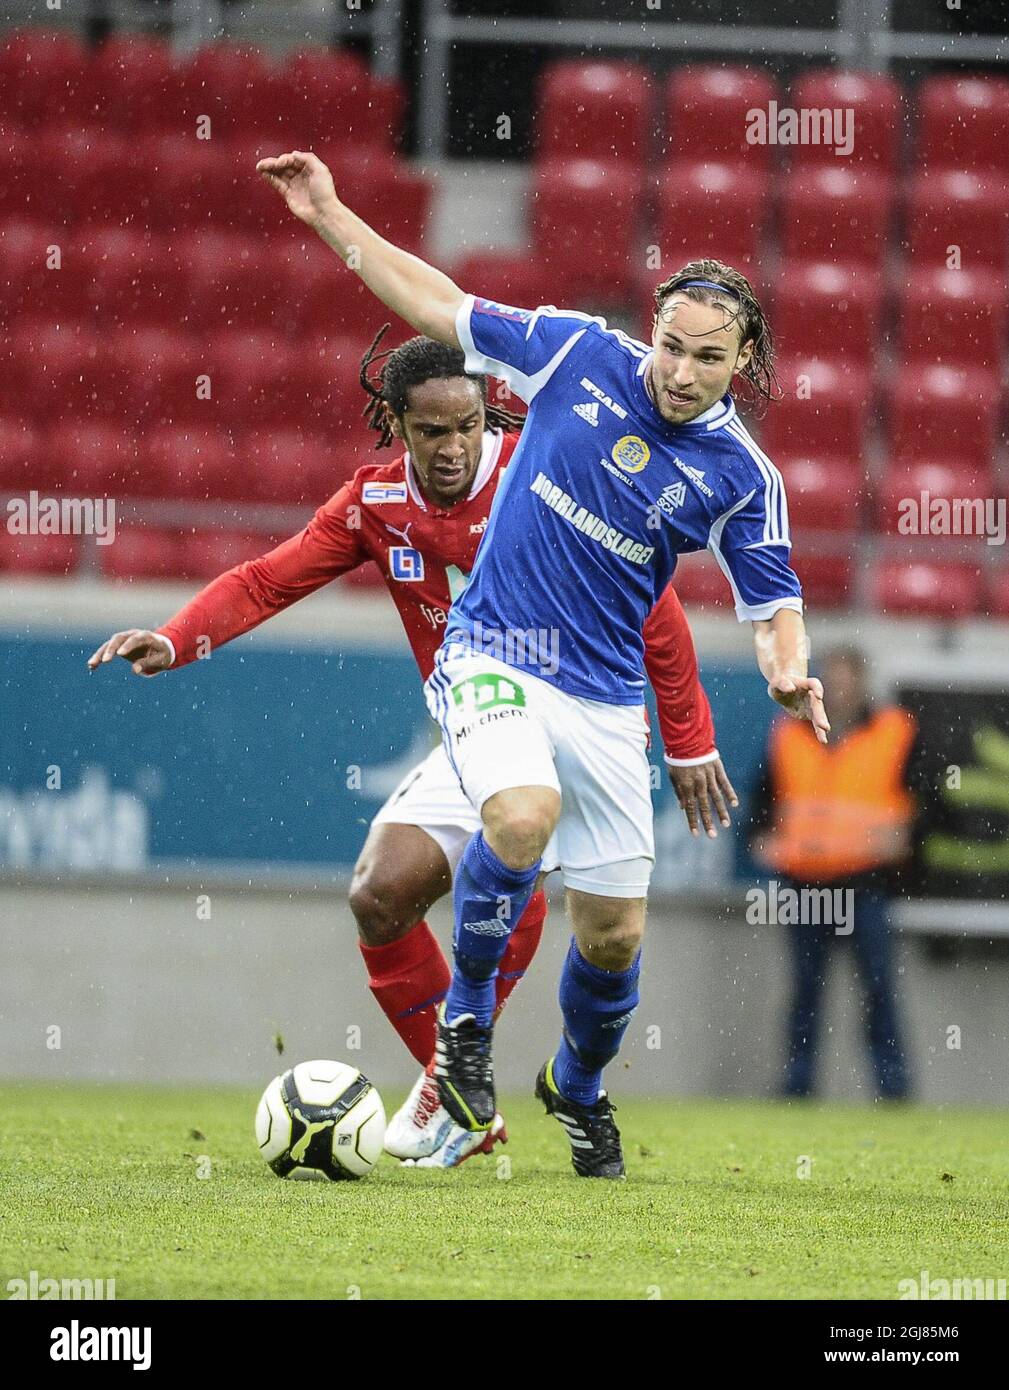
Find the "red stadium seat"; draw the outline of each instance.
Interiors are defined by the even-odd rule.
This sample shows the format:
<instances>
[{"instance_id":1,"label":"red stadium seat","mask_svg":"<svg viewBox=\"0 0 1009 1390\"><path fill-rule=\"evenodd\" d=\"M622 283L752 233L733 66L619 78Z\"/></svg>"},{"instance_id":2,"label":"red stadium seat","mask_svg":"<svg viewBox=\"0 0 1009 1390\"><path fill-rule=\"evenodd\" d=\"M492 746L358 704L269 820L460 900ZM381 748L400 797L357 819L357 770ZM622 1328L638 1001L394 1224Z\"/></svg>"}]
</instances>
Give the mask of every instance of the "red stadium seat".
<instances>
[{"instance_id":1,"label":"red stadium seat","mask_svg":"<svg viewBox=\"0 0 1009 1390\"><path fill-rule=\"evenodd\" d=\"M78 132L68 140L60 134L76 165L74 203L75 221L88 224L111 224L143 233L149 229L165 194L145 143L123 136L107 134L95 139L91 132Z\"/></svg>"},{"instance_id":2,"label":"red stadium seat","mask_svg":"<svg viewBox=\"0 0 1009 1390\"><path fill-rule=\"evenodd\" d=\"M791 561L802 587L804 603L813 609L842 608L851 606L855 597L853 590L853 562L849 553L822 553L821 548L804 545L800 541L791 555Z\"/></svg>"},{"instance_id":3,"label":"red stadium seat","mask_svg":"<svg viewBox=\"0 0 1009 1390\"><path fill-rule=\"evenodd\" d=\"M314 236L281 248L278 244L274 250L272 273L277 296L282 298L289 318L289 329L297 343L308 337L358 337L366 346L382 323L390 322L393 327L384 346L393 346L415 335L415 330L379 304L355 272L342 265L332 252Z\"/></svg>"},{"instance_id":4,"label":"red stadium seat","mask_svg":"<svg viewBox=\"0 0 1009 1390\"><path fill-rule=\"evenodd\" d=\"M781 206L781 250L786 266L801 260L855 263L876 268L881 265L890 228L893 191L892 183L876 173L860 172L844 167L838 159L834 164L809 168L792 173L786 183Z\"/></svg>"},{"instance_id":5,"label":"red stadium seat","mask_svg":"<svg viewBox=\"0 0 1009 1390\"><path fill-rule=\"evenodd\" d=\"M623 298L635 280L636 213L640 203L640 176L630 169L596 161L554 161L540 166L533 178L532 222L534 255L543 254L556 264L561 253L568 258L569 294L597 294L610 300Z\"/></svg>"},{"instance_id":6,"label":"red stadium seat","mask_svg":"<svg viewBox=\"0 0 1009 1390\"><path fill-rule=\"evenodd\" d=\"M144 143L144 149L157 182L159 195L149 212L149 225L152 230L169 232L190 229L227 231L228 208L240 179L243 192L250 178L244 169L237 168L230 156L230 143L225 140L201 140L193 133L180 134L176 131L149 137Z\"/></svg>"},{"instance_id":7,"label":"red stadium seat","mask_svg":"<svg viewBox=\"0 0 1009 1390\"><path fill-rule=\"evenodd\" d=\"M102 125L119 128L123 133L134 135L166 127L175 127L179 119L179 73L166 40L139 34L112 33L92 51L85 81L97 118Z\"/></svg>"},{"instance_id":8,"label":"red stadium seat","mask_svg":"<svg viewBox=\"0 0 1009 1390\"><path fill-rule=\"evenodd\" d=\"M0 416L0 491L22 492L38 486L47 459L44 453L42 432L30 422L13 416Z\"/></svg>"},{"instance_id":9,"label":"red stadium seat","mask_svg":"<svg viewBox=\"0 0 1009 1390\"><path fill-rule=\"evenodd\" d=\"M992 616L1005 620L1009 620L1009 567L1004 565L992 577L990 585L990 599L988 610Z\"/></svg>"},{"instance_id":10,"label":"red stadium seat","mask_svg":"<svg viewBox=\"0 0 1009 1390\"><path fill-rule=\"evenodd\" d=\"M196 426L168 425L152 430L143 441L140 449L135 488L137 495L209 501L233 497L241 488L238 454L230 437L222 432Z\"/></svg>"},{"instance_id":11,"label":"red stadium seat","mask_svg":"<svg viewBox=\"0 0 1009 1390\"><path fill-rule=\"evenodd\" d=\"M642 167L649 161L654 91L648 68L634 62L562 60L549 63L541 76L537 100L538 111L536 123L537 161L578 158L598 160L620 160L623 164Z\"/></svg>"},{"instance_id":12,"label":"red stadium seat","mask_svg":"<svg viewBox=\"0 0 1009 1390\"><path fill-rule=\"evenodd\" d=\"M814 529L849 532L856 530L859 524L863 472L860 460L844 455L826 457L792 453L774 458L785 482L791 532Z\"/></svg>"},{"instance_id":13,"label":"red stadium seat","mask_svg":"<svg viewBox=\"0 0 1009 1390\"><path fill-rule=\"evenodd\" d=\"M995 483L991 466L974 468L958 460L937 458L912 460L892 465L887 471L880 485L878 496L878 511L881 530L894 534L926 534L942 538L947 534L939 527L925 530L924 524L929 518L931 501L982 500L995 494ZM923 506L923 494L928 496Z\"/></svg>"},{"instance_id":14,"label":"red stadium seat","mask_svg":"<svg viewBox=\"0 0 1009 1390\"><path fill-rule=\"evenodd\" d=\"M902 294L900 310L900 341L904 359L955 365L968 361L972 368L982 367L999 370L1004 360L1007 314L1005 287L997 275L984 271L933 269L913 270Z\"/></svg>"},{"instance_id":15,"label":"red stadium seat","mask_svg":"<svg viewBox=\"0 0 1009 1390\"><path fill-rule=\"evenodd\" d=\"M889 427L890 453L892 458L945 457L976 466L989 466L994 452L999 412L999 382L996 374L990 371L921 363L909 363L902 366L891 384L885 418Z\"/></svg>"},{"instance_id":16,"label":"red stadium seat","mask_svg":"<svg viewBox=\"0 0 1009 1390\"><path fill-rule=\"evenodd\" d=\"M36 209L33 188L41 182L35 174L34 164L37 135L7 125L0 127L0 223L10 219L38 219L43 223L48 222L53 203L52 188L41 187L42 200Z\"/></svg>"},{"instance_id":17,"label":"red stadium seat","mask_svg":"<svg viewBox=\"0 0 1009 1390\"><path fill-rule=\"evenodd\" d=\"M219 41L203 45L179 63L179 107L178 126L186 135L197 136L199 121L209 119L210 143L255 132L259 123L268 120L263 104L272 98L270 69L261 52L253 47L229 42Z\"/></svg>"},{"instance_id":18,"label":"red stadium seat","mask_svg":"<svg viewBox=\"0 0 1009 1390\"><path fill-rule=\"evenodd\" d=\"M188 578L210 580L244 562L259 557L275 546L276 540L270 536L237 530L207 530L185 535L181 538L180 557L181 573Z\"/></svg>"},{"instance_id":19,"label":"red stadium seat","mask_svg":"<svg viewBox=\"0 0 1009 1390\"><path fill-rule=\"evenodd\" d=\"M668 156L678 160L744 163L750 168L770 166L771 146L747 142L748 114L753 108L767 111L769 103L779 95L778 82L769 74L747 65L680 66L668 79L665 94L665 133Z\"/></svg>"},{"instance_id":20,"label":"red stadium seat","mask_svg":"<svg viewBox=\"0 0 1009 1390\"><path fill-rule=\"evenodd\" d=\"M270 416L279 423L281 416L280 404L286 405L285 421L295 419L311 430L338 440L342 432L353 432L361 420L368 399L359 381L363 347L358 339L335 337L307 340L298 346L281 374L274 372L271 378Z\"/></svg>"},{"instance_id":21,"label":"red stadium seat","mask_svg":"<svg viewBox=\"0 0 1009 1390\"><path fill-rule=\"evenodd\" d=\"M349 204L366 222L383 236L406 249L416 252L423 250L432 196L432 186L429 179L413 171L404 161L376 153L356 168L353 177L343 179L342 190Z\"/></svg>"},{"instance_id":22,"label":"red stadium seat","mask_svg":"<svg viewBox=\"0 0 1009 1390\"><path fill-rule=\"evenodd\" d=\"M68 575L77 569L82 541L77 536L64 534L45 535L33 534L12 534L6 526L0 529L0 571L59 577Z\"/></svg>"},{"instance_id":23,"label":"red stadium seat","mask_svg":"<svg viewBox=\"0 0 1009 1390\"><path fill-rule=\"evenodd\" d=\"M1009 80L986 75L958 75L942 74L923 79L918 91L918 140L919 160L922 166L993 174L1009 178Z\"/></svg>"},{"instance_id":24,"label":"red stadium seat","mask_svg":"<svg viewBox=\"0 0 1009 1390\"><path fill-rule=\"evenodd\" d=\"M983 588L981 572L977 566L963 563L939 563L925 558L913 561L887 560L877 564L872 577L872 591L875 606L883 612L943 619L957 619L969 617L979 610Z\"/></svg>"},{"instance_id":25,"label":"red stadium seat","mask_svg":"<svg viewBox=\"0 0 1009 1390\"><path fill-rule=\"evenodd\" d=\"M987 269L1005 278L1009 272L1009 185L1002 180L957 170L938 169L921 173L912 182L908 201L906 238L912 262L922 265L949 266L951 248L956 248L959 266L968 270Z\"/></svg>"},{"instance_id":26,"label":"red stadium seat","mask_svg":"<svg viewBox=\"0 0 1009 1390\"><path fill-rule=\"evenodd\" d=\"M714 257L739 268L758 261L769 204L769 184L762 169L710 163L690 164L679 162L665 168L659 175L657 194L657 234L664 264L674 269L694 258Z\"/></svg>"},{"instance_id":27,"label":"red stadium seat","mask_svg":"<svg viewBox=\"0 0 1009 1390\"><path fill-rule=\"evenodd\" d=\"M789 106L798 111L851 111L853 115L852 149L848 155L837 155L835 144L805 142L795 146L792 155L795 167L837 163L849 169L867 169L888 177L893 175L897 167L902 135L902 92L899 82L886 74L826 69L805 72L793 83L789 97Z\"/></svg>"},{"instance_id":28,"label":"red stadium seat","mask_svg":"<svg viewBox=\"0 0 1009 1390\"><path fill-rule=\"evenodd\" d=\"M54 234L78 221L78 189L81 178L91 159L99 158L104 137L96 127L57 127L53 126L32 132L17 154L26 161L17 182L23 204L18 215L50 225Z\"/></svg>"},{"instance_id":29,"label":"red stadium seat","mask_svg":"<svg viewBox=\"0 0 1009 1390\"><path fill-rule=\"evenodd\" d=\"M84 123L90 118L84 77L88 63L88 50L76 36L67 32L41 28L13 30L0 47L0 115L29 127Z\"/></svg>"},{"instance_id":30,"label":"red stadium seat","mask_svg":"<svg viewBox=\"0 0 1009 1390\"><path fill-rule=\"evenodd\" d=\"M274 278L275 258L258 238L202 231L176 240L174 244L189 272L189 316L195 328L204 334L228 329L276 328L284 332L288 310Z\"/></svg>"},{"instance_id":31,"label":"red stadium seat","mask_svg":"<svg viewBox=\"0 0 1009 1390\"><path fill-rule=\"evenodd\" d=\"M377 84L358 55L349 51L313 47L295 51L286 57L277 73L292 129L299 132L297 148L318 150L328 144L343 145L352 134L352 146L360 159L368 149L390 150L399 131L403 100L398 84Z\"/></svg>"},{"instance_id":32,"label":"red stadium seat","mask_svg":"<svg viewBox=\"0 0 1009 1390\"><path fill-rule=\"evenodd\" d=\"M132 422L145 429L172 423L214 429L220 420L219 397L214 378L214 365L205 343L186 334L151 329L117 337L109 352L126 382L124 412Z\"/></svg>"},{"instance_id":33,"label":"red stadium seat","mask_svg":"<svg viewBox=\"0 0 1009 1390\"><path fill-rule=\"evenodd\" d=\"M0 223L0 322L10 323L21 314L42 315L52 311L53 292L66 288L79 292L82 278L79 274L63 275L60 271L46 267L51 255L48 248L52 245L52 230L42 224L14 221Z\"/></svg>"},{"instance_id":34,"label":"red stadium seat","mask_svg":"<svg viewBox=\"0 0 1009 1390\"><path fill-rule=\"evenodd\" d=\"M82 230L83 242L81 253L99 324L127 332L148 327L180 331L189 328L188 269L170 239L119 226Z\"/></svg>"},{"instance_id":35,"label":"red stadium seat","mask_svg":"<svg viewBox=\"0 0 1009 1390\"><path fill-rule=\"evenodd\" d=\"M482 251L467 254L457 261L453 269L453 279L465 292L514 306L529 308L549 303L560 308L571 306L560 303L557 296L557 283L549 265L527 252L508 252Z\"/></svg>"},{"instance_id":36,"label":"red stadium seat","mask_svg":"<svg viewBox=\"0 0 1009 1390\"><path fill-rule=\"evenodd\" d=\"M97 547L100 571L106 578L117 580L161 581L178 577L183 569L183 539L176 530L138 525L117 528L115 544Z\"/></svg>"},{"instance_id":37,"label":"red stadium seat","mask_svg":"<svg viewBox=\"0 0 1009 1390\"><path fill-rule=\"evenodd\" d=\"M779 453L794 455L799 447L813 455L860 457L869 415L871 381L869 373L853 364L815 359L789 358L778 363L777 372L785 397L771 404L760 426L761 444L774 459Z\"/></svg>"},{"instance_id":38,"label":"red stadium seat","mask_svg":"<svg viewBox=\"0 0 1009 1390\"><path fill-rule=\"evenodd\" d=\"M61 325L55 322L20 319L9 335L8 351L9 375L7 381L11 401L20 401L25 412L41 423L50 424L66 419L101 418L117 415L122 404L111 368L112 361L107 337L80 325Z\"/></svg>"},{"instance_id":39,"label":"red stadium seat","mask_svg":"<svg viewBox=\"0 0 1009 1390\"><path fill-rule=\"evenodd\" d=\"M277 505L299 505L320 506L336 489L342 480L335 475L334 459L339 451L339 441L332 442L324 436L307 434L301 429L289 427L261 434L251 433L244 436L241 446L246 499Z\"/></svg>"},{"instance_id":40,"label":"red stadium seat","mask_svg":"<svg viewBox=\"0 0 1009 1390\"><path fill-rule=\"evenodd\" d=\"M881 277L868 273L864 267L820 262L802 262L787 268L776 284L773 323L776 347L784 354L846 360L869 367L875 355L883 304Z\"/></svg>"},{"instance_id":41,"label":"red stadium seat","mask_svg":"<svg viewBox=\"0 0 1009 1390\"><path fill-rule=\"evenodd\" d=\"M117 423L97 421L74 421L55 425L45 433L45 446L48 457L46 486L57 486L78 496L129 495L132 490L131 483L136 473L137 441L132 432Z\"/></svg>"}]
</instances>

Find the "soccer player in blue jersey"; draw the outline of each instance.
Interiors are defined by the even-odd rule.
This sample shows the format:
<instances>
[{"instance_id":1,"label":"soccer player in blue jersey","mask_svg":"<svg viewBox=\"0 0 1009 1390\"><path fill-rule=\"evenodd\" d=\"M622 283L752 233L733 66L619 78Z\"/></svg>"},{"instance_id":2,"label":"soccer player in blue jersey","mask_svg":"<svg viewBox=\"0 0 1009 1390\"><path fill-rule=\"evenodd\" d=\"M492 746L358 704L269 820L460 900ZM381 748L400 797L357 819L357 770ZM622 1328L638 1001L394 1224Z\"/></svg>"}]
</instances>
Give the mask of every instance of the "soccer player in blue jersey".
<instances>
[{"instance_id":1,"label":"soccer player in blue jersey","mask_svg":"<svg viewBox=\"0 0 1009 1390\"><path fill-rule=\"evenodd\" d=\"M781 476L740 423L729 388L736 377L767 398L773 385L771 334L747 279L718 261L694 262L658 286L652 344L647 346L585 314L548 307L518 308L466 294L441 272L384 240L339 200L328 170L316 156L296 151L257 165L298 215L352 267L382 302L425 335L463 348L467 369L503 378L529 406L528 422L495 500L468 586L453 606L426 695L463 788L482 819L455 872L454 977L439 1016L436 1071L443 1106L465 1130L487 1130L496 1115L491 1045L497 965L545 863L560 862L573 934L559 989L563 1028L558 1049L537 1077L536 1094L566 1130L577 1174L614 1179L625 1174L620 1138L602 1082L636 1006L646 897L654 851L645 726L642 624L683 553L710 548L730 584L738 617L753 624L757 659L772 698L796 717L810 719L821 742L829 731L820 682L808 676L800 584L790 566L787 510Z\"/></svg>"}]
</instances>

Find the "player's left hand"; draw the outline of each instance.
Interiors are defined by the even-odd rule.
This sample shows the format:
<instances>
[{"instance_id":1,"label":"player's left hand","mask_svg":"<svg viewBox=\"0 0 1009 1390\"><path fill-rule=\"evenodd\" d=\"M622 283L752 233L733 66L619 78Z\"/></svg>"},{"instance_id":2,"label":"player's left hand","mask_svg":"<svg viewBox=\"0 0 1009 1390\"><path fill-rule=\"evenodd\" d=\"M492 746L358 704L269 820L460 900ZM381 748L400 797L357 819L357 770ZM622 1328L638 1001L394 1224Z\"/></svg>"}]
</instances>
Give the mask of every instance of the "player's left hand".
<instances>
[{"instance_id":1,"label":"player's left hand","mask_svg":"<svg viewBox=\"0 0 1009 1390\"><path fill-rule=\"evenodd\" d=\"M793 717L810 721L819 742L826 745L830 726L825 710L823 685L817 678L782 675L771 680L768 685L768 695Z\"/></svg>"},{"instance_id":2,"label":"player's left hand","mask_svg":"<svg viewBox=\"0 0 1009 1390\"><path fill-rule=\"evenodd\" d=\"M718 837L714 822L715 816L724 828L728 828L731 822L726 800L735 808L739 805L738 797L726 773L720 758L704 764L687 766L667 765L671 783L676 793L678 802L685 815L692 835L699 836L701 824L710 838Z\"/></svg>"}]
</instances>

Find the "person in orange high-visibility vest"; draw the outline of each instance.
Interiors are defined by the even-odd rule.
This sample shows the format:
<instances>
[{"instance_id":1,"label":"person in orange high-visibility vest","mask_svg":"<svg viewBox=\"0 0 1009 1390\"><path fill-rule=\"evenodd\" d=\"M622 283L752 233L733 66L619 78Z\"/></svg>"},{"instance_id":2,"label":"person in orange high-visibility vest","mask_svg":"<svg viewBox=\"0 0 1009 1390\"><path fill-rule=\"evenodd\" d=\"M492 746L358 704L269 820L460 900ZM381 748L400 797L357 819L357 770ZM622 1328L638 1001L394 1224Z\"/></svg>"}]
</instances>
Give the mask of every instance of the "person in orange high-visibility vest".
<instances>
[{"instance_id":1,"label":"person in orange high-visibility vest","mask_svg":"<svg viewBox=\"0 0 1009 1390\"><path fill-rule=\"evenodd\" d=\"M909 856L916 803L907 778L918 731L914 715L896 706L872 706L868 699L863 655L851 647L829 653L823 661L823 683L831 692L831 740L823 746L797 720L777 720L770 731L765 769L753 801L750 847L752 856L778 883L775 901L784 901L782 888L797 890L798 920L783 912L790 938L793 985L788 1031L788 1056L784 1092L791 1096L808 1096L814 1091L818 1027L831 944L850 940L864 994L864 1021L876 1088L882 1098L905 1099L909 1084L895 996L889 917L896 868Z\"/></svg>"}]
</instances>

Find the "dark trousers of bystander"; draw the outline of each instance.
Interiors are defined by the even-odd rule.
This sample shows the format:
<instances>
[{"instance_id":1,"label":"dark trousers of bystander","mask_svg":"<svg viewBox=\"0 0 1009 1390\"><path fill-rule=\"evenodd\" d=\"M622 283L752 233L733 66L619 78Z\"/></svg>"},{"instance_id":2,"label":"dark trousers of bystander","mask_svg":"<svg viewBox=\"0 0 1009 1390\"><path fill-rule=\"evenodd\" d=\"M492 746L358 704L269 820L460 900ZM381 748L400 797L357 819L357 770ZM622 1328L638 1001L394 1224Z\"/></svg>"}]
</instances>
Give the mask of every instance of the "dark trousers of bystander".
<instances>
[{"instance_id":1,"label":"dark trousers of bystander","mask_svg":"<svg viewBox=\"0 0 1009 1390\"><path fill-rule=\"evenodd\" d=\"M837 935L832 924L788 925L792 970L792 995L788 1025L786 1076L783 1089L786 1096L801 1097L813 1094L823 1006L824 988L832 957L846 944L852 948L862 994L862 1018L876 1089L880 1098L907 1099L909 1083L896 1001L896 986L889 919L889 899L884 894L866 889L854 889L854 930L848 935ZM791 885L800 890L804 885Z\"/></svg>"}]
</instances>

